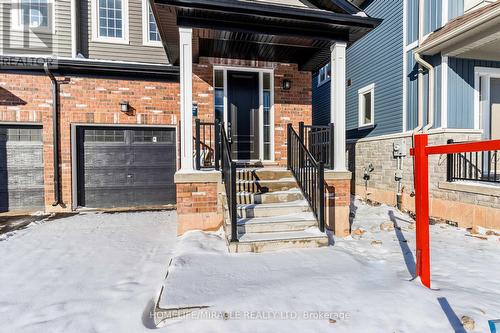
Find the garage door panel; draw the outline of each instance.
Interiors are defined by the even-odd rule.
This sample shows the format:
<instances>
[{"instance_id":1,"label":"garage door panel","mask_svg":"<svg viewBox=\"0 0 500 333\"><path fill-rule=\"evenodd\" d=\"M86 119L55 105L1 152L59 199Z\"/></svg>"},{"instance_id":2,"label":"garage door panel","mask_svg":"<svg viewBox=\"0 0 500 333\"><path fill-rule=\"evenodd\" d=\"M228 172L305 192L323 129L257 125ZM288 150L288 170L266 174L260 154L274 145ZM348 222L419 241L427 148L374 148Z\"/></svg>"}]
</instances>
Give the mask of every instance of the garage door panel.
<instances>
[{"instance_id":1,"label":"garage door panel","mask_svg":"<svg viewBox=\"0 0 500 333\"><path fill-rule=\"evenodd\" d=\"M39 210L44 208L44 180L42 130L41 126L11 125L0 125L0 211L33 210Z\"/></svg>"},{"instance_id":2,"label":"garage door panel","mask_svg":"<svg viewBox=\"0 0 500 333\"><path fill-rule=\"evenodd\" d=\"M175 203L175 186L173 180L176 169L175 129L127 128L92 129L88 127L79 129L78 137L79 141L79 205L94 208L143 206L160 205Z\"/></svg>"}]
</instances>

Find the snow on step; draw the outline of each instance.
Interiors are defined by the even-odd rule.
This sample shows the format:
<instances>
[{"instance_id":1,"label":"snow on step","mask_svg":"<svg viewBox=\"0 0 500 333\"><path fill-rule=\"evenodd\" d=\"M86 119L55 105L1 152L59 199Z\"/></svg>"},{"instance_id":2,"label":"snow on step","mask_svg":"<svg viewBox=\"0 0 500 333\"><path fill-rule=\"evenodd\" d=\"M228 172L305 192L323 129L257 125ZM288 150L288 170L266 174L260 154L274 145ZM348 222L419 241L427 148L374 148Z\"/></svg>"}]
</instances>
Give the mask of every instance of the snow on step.
<instances>
[{"instance_id":1,"label":"snow on step","mask_svg":"<svg viewBox=\"0 0 500 333\"><path fill-rule=\"evenodd\" d=\"M316 218L312 212L304 212L302 213L284 215L280 215L269 217L247 218L241 218L237 220L238 228L238 232L239 236L244 234L253 233L283 232L288 231L300 231L317 226Z\"/></svg>"},{"instance_id":2,"label":"snow on step","mask_svg":"<svg viewBox=\"0 0 500 333\"><path fill-rule=\"evenodd\" d=\"M310 209L308 202L305 200L295 200L297 201L285 202L281 203L259 204L238 205L237 210L238 216L242 218L261 217L268 217L278 215L282 215L294 213L308 212Z\"/></svg>"}]
</instances>

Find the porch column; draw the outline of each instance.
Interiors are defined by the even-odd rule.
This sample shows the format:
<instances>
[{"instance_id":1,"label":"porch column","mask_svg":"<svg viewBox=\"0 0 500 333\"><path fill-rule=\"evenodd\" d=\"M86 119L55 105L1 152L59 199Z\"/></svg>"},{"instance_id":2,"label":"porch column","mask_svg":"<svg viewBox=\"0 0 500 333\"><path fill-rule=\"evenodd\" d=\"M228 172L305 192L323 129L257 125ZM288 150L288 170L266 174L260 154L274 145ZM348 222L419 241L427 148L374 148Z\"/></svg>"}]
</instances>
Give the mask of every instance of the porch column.
<instances>
[{"instance_id":1,"label":"porch column","mask_svg":"<svg viewBox=\"0 0 500 333\"><path fill-rule=\"evenodd\" d=\"M180 50L180 111L181 124L180 128L181 134L181 147L180 151L181 157L181 171L193 171L193 135L192 98L192 28L179 28L179 32L180 38L179 42Z\"/></svg>"},{"instance_id":2,"label":"porch column","mask_svg":"<svg viewBox=\"0 0 500 333\"><path fill-rule=\"evenodd\" d=\"M334 124L334 171L347 171L345 154L346 150L346 42L336 42L331 48L331 120Z\"/></svg>"}]
</instances>

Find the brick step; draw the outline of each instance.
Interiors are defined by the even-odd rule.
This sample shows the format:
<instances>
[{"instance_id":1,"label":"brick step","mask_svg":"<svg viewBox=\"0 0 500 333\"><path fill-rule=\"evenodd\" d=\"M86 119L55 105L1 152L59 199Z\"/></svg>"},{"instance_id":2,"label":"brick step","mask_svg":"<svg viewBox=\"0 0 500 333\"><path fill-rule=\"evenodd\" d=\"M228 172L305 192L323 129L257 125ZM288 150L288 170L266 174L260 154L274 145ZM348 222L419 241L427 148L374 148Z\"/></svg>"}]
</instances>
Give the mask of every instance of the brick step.
<instances>
[{"instance_id":1,"label":"brick step","mask_svg":"<svg viewBox=\"0 0 500 333\"><path fill-rule=\"evenodd\" d=\"M275 203L295 201L304 199L302 192L298 188L294 188L284 191L279 191L263 193L241 192L237 192L237 204L260 204Z\"/></svg>"}]
</instances>

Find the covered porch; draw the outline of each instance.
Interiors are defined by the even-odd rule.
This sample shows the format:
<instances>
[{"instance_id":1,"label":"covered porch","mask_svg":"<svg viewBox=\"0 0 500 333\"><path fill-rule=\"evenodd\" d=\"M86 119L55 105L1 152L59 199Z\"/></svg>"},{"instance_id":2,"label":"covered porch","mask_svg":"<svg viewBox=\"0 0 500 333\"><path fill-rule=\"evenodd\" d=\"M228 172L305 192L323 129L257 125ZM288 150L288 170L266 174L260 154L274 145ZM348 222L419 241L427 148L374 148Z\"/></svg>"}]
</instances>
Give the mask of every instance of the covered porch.
<instances>
[{"instance_id":1,"label":"covered porch","mask_svg":"<svg viewBox=\"0 0 500 333\"><path fill-rule=\"evenodd\" d=\"M316 218L320 221L320 205L325 210L325 203L313 202L312 197L318 198L319 176L312 177L299 179L290 166L290 128L300 131L299 124L311 125L312 116L312 73L331 61L331 111L334 128L328 141L331 146L330 166L335 174L335 181L341 181L343 186L337 186L337 204L347 200L338 200L341 190L351 177L346 168L345 147L345 117L346 47L378 25L381 21L366 16L360 9L344 0L324 1L278 0L261 1L195 0L155 0L153 9L170 62L180 67L180 121L179 170L176 175L180 233L190 229L217 229L225 218L232 221L232 241L246 213L249 219L255 218L257 213L257 200L279 200L264 189L262 183L277 177L292 177L289 183L283 184L276 191L300 189ZM257 171L245 169L236 171L230 168L233 162L239 166L272 166L277 173L263 172L269 179L260 179ZM280 202L269 210L278 214L294 202ZM318 161L300 164L300 172L317 173L311 166ZM252 181L258 190L251 192L244 181ZM249 194L252 207L245 206L242 197ZM198 171L207 162L213 169ZM342 220L349 220L344 208ZM307 153L295 154L303 160ZM251 180L241 179L248 174ZM265 214L261 217L273 217Z\"/></svg>"}]
</instances>

